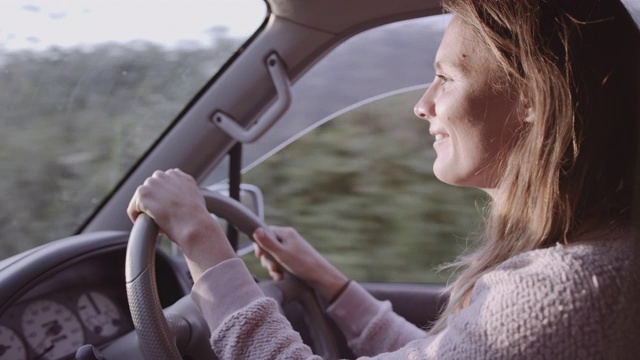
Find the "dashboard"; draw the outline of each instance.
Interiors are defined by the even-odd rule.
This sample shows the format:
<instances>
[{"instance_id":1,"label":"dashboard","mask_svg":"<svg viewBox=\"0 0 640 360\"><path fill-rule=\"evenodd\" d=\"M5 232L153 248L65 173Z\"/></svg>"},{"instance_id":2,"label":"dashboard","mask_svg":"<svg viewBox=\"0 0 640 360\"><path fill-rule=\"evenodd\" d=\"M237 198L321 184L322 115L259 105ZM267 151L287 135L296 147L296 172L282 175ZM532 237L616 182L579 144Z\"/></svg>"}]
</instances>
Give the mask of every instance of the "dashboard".
<instances>
[{"instance_id":1,"label":"dashboard","mask_svg":"<svg viewBox=\"0 0 640 360\"><path fill-rule=\"evenodd\" d=\"M76 256L80 246L74 246L67 257L61 256L59 247L41 249L38 255L30 259L34 268L40 267L42 271L30 271L35 276L23 279L28 289L4 306L0 315L0 360L16 360L41 359L50 360L73 359L78 348L86 344L91 344L99 348L134 330L127 301L124 272L125 268L126 240L122 244L83 252L82 256ZM191 286L186 267L181 259L174 258L159 250L156 257L156 275L160 300L163 307L169 306L188 293ZM39 257L46 257L48 251L58 259L57 266L45 268L37 262ZM24 268L27 258L19 260ZM0 268L0 277L6 271ZM87 243L90 249L96 245ZM0 282L0 293L4 290Z\"/></svg>"}]
</instances>

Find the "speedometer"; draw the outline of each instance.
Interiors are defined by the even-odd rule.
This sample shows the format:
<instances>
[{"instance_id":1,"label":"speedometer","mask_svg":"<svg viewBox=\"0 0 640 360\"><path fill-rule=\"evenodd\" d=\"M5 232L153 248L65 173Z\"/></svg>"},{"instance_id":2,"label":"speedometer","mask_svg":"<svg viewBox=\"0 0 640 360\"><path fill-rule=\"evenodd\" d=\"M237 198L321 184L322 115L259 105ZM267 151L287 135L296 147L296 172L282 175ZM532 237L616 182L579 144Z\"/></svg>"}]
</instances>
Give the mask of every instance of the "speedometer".
<instances>
[{"instance_id":1,"label":"speedometer","mask_svg":"<svg viewBox=\"0 0 640 360\"><path fill-rule=\"evenodd\" d=\"M101 336L110 336L115 334L120 329L121 323L120 315L116 306L108 297L98 292L90 291L80 296L77 303L78 314L86 327L95 333Z\"/></svg>"},{"instance_id":2,"label":"speedometer","mask_svg":"<svg viewBox=\"0 0 640 360\"><path fill-rule=\"evenodd\" d=\"M22 341L14 331L6 326L0 325L0 360L27 360L27 354L26 349Z\"/></svg>"},{"instance_id":3,"label":"speedometer","mask_svg":"<svg viewBox=\"0 0 640 360\"><path fill-rule=\"evenodd\" d=\"M67 308L61 304L50 300L38 300L28 305L25 309L22 316L22 324L23 332L27 341L34 349L38 359L56 359L74 353L84 342L84 335L81 324L76 316Z\"/></svg>"}]
</instances>

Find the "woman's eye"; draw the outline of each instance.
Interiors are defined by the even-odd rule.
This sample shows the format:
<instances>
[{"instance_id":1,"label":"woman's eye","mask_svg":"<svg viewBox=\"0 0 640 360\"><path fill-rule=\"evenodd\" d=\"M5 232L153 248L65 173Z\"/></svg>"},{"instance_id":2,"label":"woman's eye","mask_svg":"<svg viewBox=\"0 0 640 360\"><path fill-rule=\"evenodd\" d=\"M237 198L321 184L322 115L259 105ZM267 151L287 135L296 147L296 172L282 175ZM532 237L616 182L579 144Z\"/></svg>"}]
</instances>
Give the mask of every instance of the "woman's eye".
<instances>
[{"instance_id":1,"label":"woman's eye","mask_svg":"<svg viewBox=\"0 0 640 360\"><path fill-rule=\"evenodd\" d=\"M440 79L442 83L446 83L450 81L451 79L445 76L440 74L436 74L436 77Z\"/></svg>"}]
</instances>

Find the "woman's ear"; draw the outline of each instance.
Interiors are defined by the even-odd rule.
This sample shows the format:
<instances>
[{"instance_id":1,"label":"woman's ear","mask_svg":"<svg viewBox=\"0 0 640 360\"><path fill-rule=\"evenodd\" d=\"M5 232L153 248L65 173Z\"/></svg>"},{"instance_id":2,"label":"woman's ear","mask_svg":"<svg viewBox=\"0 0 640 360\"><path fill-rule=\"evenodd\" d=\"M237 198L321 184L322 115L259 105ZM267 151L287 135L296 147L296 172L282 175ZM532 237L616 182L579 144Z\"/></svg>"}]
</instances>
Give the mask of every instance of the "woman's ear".
<instances>
[{"instance_id":1,"label":"woman's ear","mask_svg":"<svg viewBox=\"0 0 640 360\"><path fill-rule=\"evenodd\" d=\"M524 115L523 120L525 122L533 123L535 118L535 114L532 107L531 106L527 106L524 111Z\"/></svg>"},{"instance_id":2,"label":"woman's ear","mask_svg":"<svg viewBox=\"0 0 640 360\"><path fill-rule=\"evenodd\" d=\"M520 119L524 122L533 123L535 119L535 113L531 102L528 96L525 95L521 95L520 100L518 106L518 114Z\"/></svg>"}]
</instances>

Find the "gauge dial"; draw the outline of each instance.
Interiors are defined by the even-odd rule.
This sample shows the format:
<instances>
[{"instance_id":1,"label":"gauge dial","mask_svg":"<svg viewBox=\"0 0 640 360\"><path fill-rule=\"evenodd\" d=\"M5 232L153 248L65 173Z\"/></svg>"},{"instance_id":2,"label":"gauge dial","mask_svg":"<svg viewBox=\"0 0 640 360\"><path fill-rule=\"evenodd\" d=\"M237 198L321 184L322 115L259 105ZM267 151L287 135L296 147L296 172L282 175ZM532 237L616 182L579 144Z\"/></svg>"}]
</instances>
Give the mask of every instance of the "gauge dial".
<instances>
[{"instance_id":1,"label":"gauge dial","mask_svg":"<svg viewBox=\"0 0 640 360\"><path fill-rule=\"evenodd\" d=\"M102 336L110 336L116 334L120 328L121 324L120 314L115 304L107 297L99 292L91 291L80 296L78 300L77 309L80 318L86 327L95 333Z\"/></svg>"},{"instance_id":2,"label":"gauge dial","mask_svg":"<svg viewBox=\"0 0 640 360\"><path fill-rule=\"evenodd\" d=\"M32 303L25 308L22 317L22 327L27 341L33 348L37 354L36 358L49 359L56 359L74 353L84 342L84 335L81 324L76 316L67 308L61 304L48 300L39 300Z\"/></svg>"},{"instance_id":3,"label":"gauge dial","mask_svg":"<svg viewBox=\"0 0 640 360\"><path fill-rule=\"evenodd\" d=\"M27 354L26 349L22 341L14 331L6 326L0 325L0 360L27 360Z\"/></svg>"}]
</instances>

